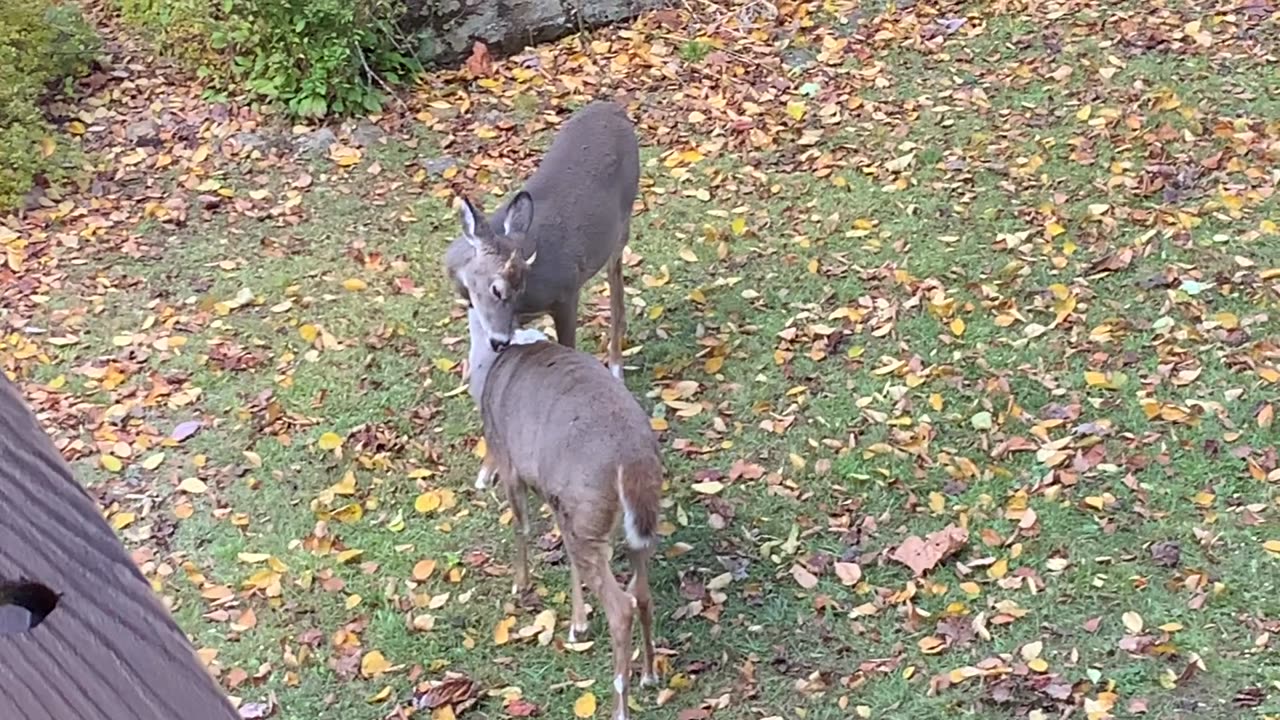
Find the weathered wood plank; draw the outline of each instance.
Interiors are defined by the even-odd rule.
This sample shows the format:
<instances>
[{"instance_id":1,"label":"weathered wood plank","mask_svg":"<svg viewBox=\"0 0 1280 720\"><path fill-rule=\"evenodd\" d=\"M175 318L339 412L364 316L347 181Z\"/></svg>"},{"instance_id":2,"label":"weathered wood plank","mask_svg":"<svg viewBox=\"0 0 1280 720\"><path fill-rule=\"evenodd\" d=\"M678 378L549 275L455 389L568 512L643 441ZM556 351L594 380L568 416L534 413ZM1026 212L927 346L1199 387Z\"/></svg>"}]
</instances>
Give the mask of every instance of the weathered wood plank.
<instances>
[{"instance_id":1,"label":"weathered wood plank","mask_svg":"<svg viewBox=\"0 0 1280 720\"><path fill-rule=\"evenodd\" d=\"M16 387L0 375L0 718L26 720L229 720L238 716L200 663L184 635L154 595L150 587L26 405ZM38 589L42 585L56 594L56 605L49 611L52 600Z\"/></svg>"}]
</instances>

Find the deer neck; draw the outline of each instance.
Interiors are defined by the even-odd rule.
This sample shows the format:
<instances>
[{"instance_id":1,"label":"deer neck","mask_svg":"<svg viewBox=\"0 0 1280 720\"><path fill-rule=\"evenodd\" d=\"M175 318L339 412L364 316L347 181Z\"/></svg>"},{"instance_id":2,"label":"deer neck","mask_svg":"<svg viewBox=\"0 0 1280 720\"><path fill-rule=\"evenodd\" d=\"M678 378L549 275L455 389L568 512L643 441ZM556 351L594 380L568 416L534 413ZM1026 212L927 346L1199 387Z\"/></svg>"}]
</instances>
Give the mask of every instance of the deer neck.
<instances>
[{"instance_id":1,"label":"deer neck","mask_svg":"<svg viewBox=\"0 0 1280 720\"><path fill-rule=\"evenodd\" d=\"M489 373L498 354L485 339L486 335L474 310L468 310L470 348L469 355L469 366L470 370L469 391L478 408L483 396L483 389Z\"/></svg>"}]
</instances>

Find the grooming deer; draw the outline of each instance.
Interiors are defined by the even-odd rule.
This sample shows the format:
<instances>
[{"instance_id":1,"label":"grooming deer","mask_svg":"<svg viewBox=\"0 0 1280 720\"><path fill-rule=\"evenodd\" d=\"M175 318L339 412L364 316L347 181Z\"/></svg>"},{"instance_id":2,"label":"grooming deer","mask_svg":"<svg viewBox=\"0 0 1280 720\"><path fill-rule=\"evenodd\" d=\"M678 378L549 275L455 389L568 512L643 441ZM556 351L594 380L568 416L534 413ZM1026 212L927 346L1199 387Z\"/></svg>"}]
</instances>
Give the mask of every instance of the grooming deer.
<instances>
[{"instance_id":1,"label":"grooming deer","mask_svg":"<svg viewBox=\"0 0 1280 720\"><path fill-rule=\"evenodd\" d=\"M546 312L552 316L559 344L574 348L580 288L607 263L610 307L609 366L619 380L623 374L621 341L625 330L625 302L622 275L622 253L628 241L631 212L638 193L639 155L635 129L620 105L599 100L584 107L563 124L539 166L523 187L490 215L463 196L461 214L462 234L447 247L443 265L458 294L478 316L485 341L497 351L509 344L517 325Z\"/></svg>"},{"instance_id":2,"label":"grooming deer","mask_svg":"<svg viewBox=\"0 0 1280 720\"><path fill-rule=\"evenodd\" d=\"M470 392L480 408L487 451L475 485L483 490L495 475L502 484L512 510L516 542L513 592L528 588L529 485L552 508L570 567L572 613L569 640L577 641L588 628L582 590L584 583L600 598L610 631L614 671L614 720L627 719L633 614L639 617L642 640L642 686L656 682L653 636L653 604L648 581L648 564L656 546L663 468L659 447L646 414L631 394L594 356L551 342L538 330L517 330L510 345L500 351L488 342L476 309L470 311ZM612 572L613 537L619 523L634 576L625 591Z\"/></svg>"}]
</instances>

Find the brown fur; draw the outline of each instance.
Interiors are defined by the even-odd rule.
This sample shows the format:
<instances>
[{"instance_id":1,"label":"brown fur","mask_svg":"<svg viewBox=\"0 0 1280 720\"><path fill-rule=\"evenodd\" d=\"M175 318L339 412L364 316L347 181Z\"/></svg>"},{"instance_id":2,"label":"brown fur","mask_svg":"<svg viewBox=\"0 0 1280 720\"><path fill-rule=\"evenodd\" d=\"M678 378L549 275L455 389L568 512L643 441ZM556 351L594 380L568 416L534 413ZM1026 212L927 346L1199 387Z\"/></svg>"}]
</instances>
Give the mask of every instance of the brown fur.
<instances>
[{"instance_id":1,"label":"brown fur","mask_svg":"<svg viewBox=\"0 0 1280 720\"><path fill-rule=\"evenodd\" d=\"M587 629L581 586L583 582L601 598L610 629L616 678L622 678L615 700L615 718L624 717L630 677L632 613L639 614L643 644L643 681L655 680L651 597L648 585L648 563L656 544L663 470L659 445L649 425L648 417L627 389L593 357L558 344L542 341L531 344L518 344L488 355L480 365L484 374L479 402L487 450L485 468L500 477L514 512L517 537L516 587L528 584L526 486L530 486L552 507L570 563L573 610L571 629L576 634ZM618 585L610 566L614 535L629 508L632 533L626 548L635 573L629 593Z\"/></svg>"},{"instance_id":2,"label":"brown fur","mask_svg":"<svg viewBox=\"0 0 1280 720\"><path fill-rule=\"evenodd\" d=\"M509 340L517 323L550 312L560 344L576 347L577 309L581 287L608 263L611 300L610 363L618 377L621 373L621 339L625 329L622 276L622 251L628 241L630 218L639 183L639 150L634 128L621 107L611 102L593 102L574 114L560 129L541 163L520 192L514 194L490 216L464 198L463 235L448 245L443 263L459 297L471 304L481 317L488 338L503 344ZM527 268L520 261L535 258ZM500 279L497 296L493 292L495 282Z\"/></svg>"}]
</instances>

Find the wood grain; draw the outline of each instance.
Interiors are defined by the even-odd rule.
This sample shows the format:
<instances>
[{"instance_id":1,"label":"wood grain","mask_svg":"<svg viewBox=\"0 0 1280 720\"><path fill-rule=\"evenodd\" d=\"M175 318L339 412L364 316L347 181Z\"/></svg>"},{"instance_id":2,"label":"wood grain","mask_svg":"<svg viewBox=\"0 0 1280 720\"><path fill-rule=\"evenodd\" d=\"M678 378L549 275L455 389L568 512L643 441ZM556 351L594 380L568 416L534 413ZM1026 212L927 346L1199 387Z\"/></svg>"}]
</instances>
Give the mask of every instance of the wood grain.
<instances>
[{"instance_id":1,"label":"wood grain","mask_svg":"<svg viewBox=\"0 0 1280 720\"><path fill-rule=\"evenodd\" d=\"M239 717L195 655L187 639L163 607L92 500L82 488L14 386L0 374L0 582L28 581L45 585L60 596L55 609L40 624L22 633L0 635L0 718L26 720L225 720Z\"/></svg>"}]
</instances>

